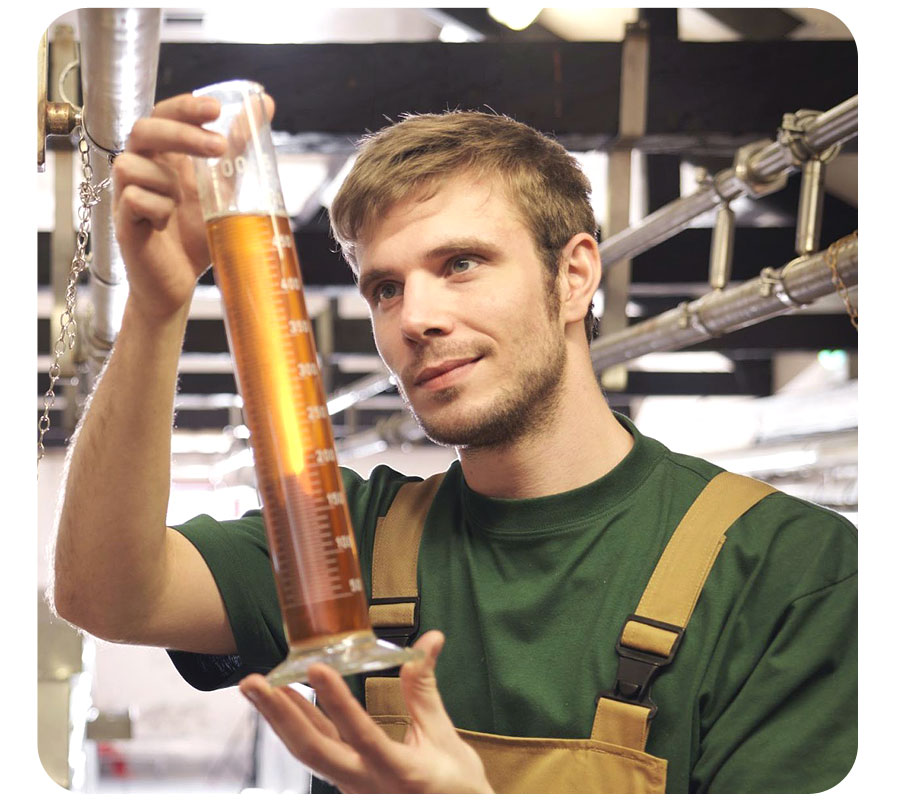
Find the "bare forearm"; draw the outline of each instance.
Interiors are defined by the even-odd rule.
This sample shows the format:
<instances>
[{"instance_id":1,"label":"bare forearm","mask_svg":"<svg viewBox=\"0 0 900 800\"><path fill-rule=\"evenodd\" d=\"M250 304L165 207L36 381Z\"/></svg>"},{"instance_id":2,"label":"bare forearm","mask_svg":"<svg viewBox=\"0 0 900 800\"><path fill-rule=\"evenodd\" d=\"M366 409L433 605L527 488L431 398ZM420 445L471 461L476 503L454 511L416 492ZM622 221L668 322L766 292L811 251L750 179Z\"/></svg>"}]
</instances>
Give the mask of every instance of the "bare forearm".
<instances>
[{"instance_id":1,"label":"bare forearm","mask_svg":"<svg viewBox=\"0 0 900 800\"><path fill-rule=\"evenodd\" d=\"M148 321L129 303L126 307L122 327L111 358L96 387L70 451L56 541L54 594L58 613L104 637L115 638L120 622L140 614L141 606L154 596L164 578L166 565L165 517L169 494L171 434L177 366L187 318L187 308L165 321Z\"/></svg>"}]
</instances>

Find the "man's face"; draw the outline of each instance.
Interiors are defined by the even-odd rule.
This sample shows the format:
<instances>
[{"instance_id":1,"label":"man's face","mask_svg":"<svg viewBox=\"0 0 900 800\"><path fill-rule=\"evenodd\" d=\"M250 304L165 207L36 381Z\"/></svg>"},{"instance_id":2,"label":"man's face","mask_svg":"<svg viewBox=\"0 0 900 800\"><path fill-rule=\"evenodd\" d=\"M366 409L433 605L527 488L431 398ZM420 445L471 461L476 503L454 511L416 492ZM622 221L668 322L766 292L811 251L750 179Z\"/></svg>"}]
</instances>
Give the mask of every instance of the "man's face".
<instances>
[{"instance_id":1,"label":"man's face","mask_svg":"<svg viewBox=\"0 0 900 800\"><path fill-rule=\"evenodd\" d=\"M441 444L478 448L507 444L546 425L554 416L566 359L564 330L555 293L548 290L547 272L535 248L532 237L499 185L460 177L445 181L432 198L400 202L370 227L357 250L361 290L370 306L376 345L384 361L397 378L398 387L427 436Z\"/></svg>"}]
</instances>

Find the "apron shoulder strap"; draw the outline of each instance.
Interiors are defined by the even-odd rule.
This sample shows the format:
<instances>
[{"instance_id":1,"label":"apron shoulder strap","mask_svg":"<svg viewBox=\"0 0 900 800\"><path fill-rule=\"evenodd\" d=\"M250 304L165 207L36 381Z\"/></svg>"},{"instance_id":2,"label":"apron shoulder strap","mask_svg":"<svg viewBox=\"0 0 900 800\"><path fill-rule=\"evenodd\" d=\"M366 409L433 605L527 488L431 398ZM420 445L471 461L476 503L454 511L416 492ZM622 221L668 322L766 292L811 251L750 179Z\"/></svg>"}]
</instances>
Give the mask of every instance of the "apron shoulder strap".
<instances>
[{"instance_id":1,"label":"apron shoulder strap","mask_svg":"<svg viewBox=\"0 0 900 800\"><path fill-rule=\"evenodd\" d=\"M684 516L671 537L653 572L636 610L625 622L616 649L619 656L618 673L613 691L602 693L599 698L592 737L640 750L644 750L651 720L657 708L649 698L650 685L658 672L673 660L704 584L725 541L727 531L735 521L762 499L776 490L772 486L744 476L723 471L709 481Z\"/></svg>"},{"instance_id":2,"label":"apron shoulder strap","mask_svg":"<svg viewBox=\"0 0 900 800\"><path fill-rule=\"evenodd\" d=\"M418 551L426 517L434 497L446 473L440 473L422 481L407 482L399 490L386 515L378 520L374 540L372 570L372 596L369 610L370 620L377 637L402 646L409 646L418 631L419 617L419 597L417 578Z\"/></svg>"}]
</instances>

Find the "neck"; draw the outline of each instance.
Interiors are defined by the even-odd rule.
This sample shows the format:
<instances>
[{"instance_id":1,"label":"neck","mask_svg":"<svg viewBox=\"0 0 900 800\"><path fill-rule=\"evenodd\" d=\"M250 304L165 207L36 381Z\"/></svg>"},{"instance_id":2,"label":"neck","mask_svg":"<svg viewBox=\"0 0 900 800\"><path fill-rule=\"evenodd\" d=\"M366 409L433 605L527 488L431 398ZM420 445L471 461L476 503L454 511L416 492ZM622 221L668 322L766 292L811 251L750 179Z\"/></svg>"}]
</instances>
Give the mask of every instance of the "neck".
<instances>
[{"instance_id":1,"label":"neck","mask_svg":"<svg viewBox=\"0 0 900 800\"><path fill-rule=\"evenodd\" d=\"M458 453L467 484L474 490L490 497L520 499L552 495L578 488L600 478L612 470L629 452L633 444L632 436L615 418L600 390L588 360L587 364L566 377L557 412L549 423L539 430L526 433L514 441L487 448L460 448Z\"/></svg>"}]
</instances>

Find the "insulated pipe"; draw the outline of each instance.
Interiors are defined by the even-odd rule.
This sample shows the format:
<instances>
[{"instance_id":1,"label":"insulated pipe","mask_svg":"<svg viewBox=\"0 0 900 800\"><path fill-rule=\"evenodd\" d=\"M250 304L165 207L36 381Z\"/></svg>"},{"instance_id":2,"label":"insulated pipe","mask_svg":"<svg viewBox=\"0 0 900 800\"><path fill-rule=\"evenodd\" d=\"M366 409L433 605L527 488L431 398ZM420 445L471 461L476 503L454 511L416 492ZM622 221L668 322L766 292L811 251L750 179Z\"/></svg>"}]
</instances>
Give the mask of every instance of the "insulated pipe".
<instances>
[{"instance_id":1,"label":"insulated pipe","mask_svg":"<svg viewBox=\"0 0 900 800\"><path fill-rule=\"evenodd\" d=\"M596 340L591 347L591 358L596 374L612 365L629 361L647 353L676 350L793 310L835 291L832 271L828 264L826 250L792 260L780 270L764 269L759 277L731 289L713 292L618 333ZM836 251L836 269L846 288L855 287L858 281L857 243L855 239Z\"/></svg>"},{"instance_id":2,"label":"insulated pipe","mask_svg":"<svg viewBox=\"0 0 900 800\"><path fill-rule=\"evenodd\" d=\"M782 141L763 141L738 150L739 158L746 174L742 177L737 173L741 170L733 166L716 174L711 183L662 207L636 224L606 239L599 247L601 258L606 269L620 260L630 259L669 238L684 228L696 217L714 208L723 201L728 202L746 194L761 196L781 188L788 175L799 167L799 163L789 143ZM806 128L801 141L812 154L820 154L832 146L839 145L856 135L858 128L858 96L854 96L835 107L818 115Z\"/></svg>"},{"instance_id":3,"label":"insulated pipe","mask_svg":"<svg viewBox=\"0 0 900 800\"><path fill-rule=\"evenodd\" d=\"M121 151L135 122L152 111L156 87L161 21L161 9L113 8L88 8L79 10L78 17L81 46L81 73L83 104L82 127L91 146L91 161L95 185L110 176L109 156ZM104 193L101 201L93 208L91 236L91 294L93 305L90 335L96 370L108 354L120 328L127 292L127 283L124 264L114 233L110 190Z\"/></svg>"}]
</instances>

